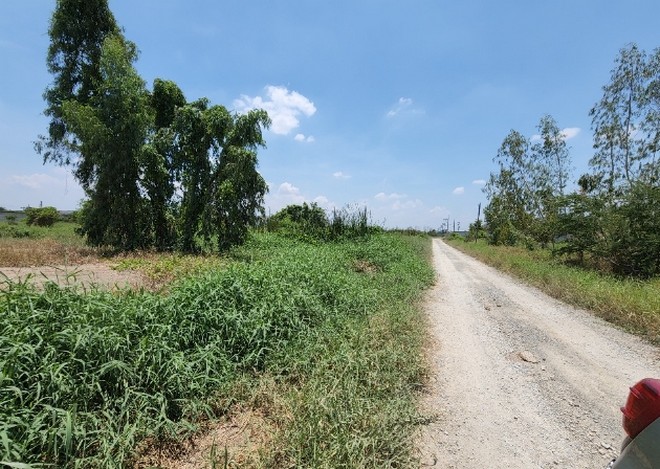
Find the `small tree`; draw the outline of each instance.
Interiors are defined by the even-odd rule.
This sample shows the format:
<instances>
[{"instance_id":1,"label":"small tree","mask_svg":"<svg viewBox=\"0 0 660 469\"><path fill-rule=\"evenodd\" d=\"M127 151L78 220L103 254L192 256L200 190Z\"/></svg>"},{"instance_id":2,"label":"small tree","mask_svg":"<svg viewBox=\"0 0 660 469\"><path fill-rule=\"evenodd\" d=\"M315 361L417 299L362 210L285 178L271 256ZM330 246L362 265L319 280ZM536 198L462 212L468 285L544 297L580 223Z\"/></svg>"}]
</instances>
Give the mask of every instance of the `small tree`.
<instances>
[{"instance_id":1,"label":"small tree","mask_svg":"<svg viewBox=\"0 0 660 469\"><path fill-rule=\"evenodd\" d=\"M329 223L327 215L325 211L315 203L307 204L306 202L301 205L290 205L284 208L269 218L268 223L269 230L283 233L287 235L305 239L322 240L328 239L329 235Z\"/></svg>"},{"instance_id":2,"label":"small tree","mask_svg":"<svg viewBox=\"0 0 660 469\"><path fill-rule=\"evenodd\" d=\"M48 206L41 208L35 208L29 207L24 210L26 217L26 223L29 225L34 225L44 227L51 227L60 218L59 213L55 207Z\"/></svg>"}]
</instances>

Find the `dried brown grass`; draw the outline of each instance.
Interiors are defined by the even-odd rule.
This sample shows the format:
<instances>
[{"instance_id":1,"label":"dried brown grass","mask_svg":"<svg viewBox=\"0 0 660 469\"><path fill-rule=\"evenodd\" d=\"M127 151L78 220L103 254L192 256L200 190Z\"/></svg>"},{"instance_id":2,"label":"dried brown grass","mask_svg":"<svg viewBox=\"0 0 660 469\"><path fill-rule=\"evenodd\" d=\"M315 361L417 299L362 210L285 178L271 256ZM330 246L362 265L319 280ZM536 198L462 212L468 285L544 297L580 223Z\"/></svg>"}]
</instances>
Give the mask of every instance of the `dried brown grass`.
<instances>
[{"instance_id":1,"label":"dried brown grass","mask_svg":"<svg viewBox=\"0 0 660 469\"><path fill-rule=\"evenodd\" d=\"M208 469L230 467L254 468L263 466L261 455L262 450L272 439L272 425L260 411L238 407L223 419L218 421L206 422L194 436L182 443L169 445L155 445L147 450L134 466L134 469L143 469L155 467L162 469Z\"/></svg>"},{"instance_id":2,"label":"dried brown grass","mask_svg":"<svg viewBox=\"0 0 660 469\"><path fill-rule=\"evenodd\" d=\"M0 267L28 267L48 265L78 265L98 262L104 254L102 250L81 245L67 243L49 238L0 238Z\"/></svg>"}]
</instances>

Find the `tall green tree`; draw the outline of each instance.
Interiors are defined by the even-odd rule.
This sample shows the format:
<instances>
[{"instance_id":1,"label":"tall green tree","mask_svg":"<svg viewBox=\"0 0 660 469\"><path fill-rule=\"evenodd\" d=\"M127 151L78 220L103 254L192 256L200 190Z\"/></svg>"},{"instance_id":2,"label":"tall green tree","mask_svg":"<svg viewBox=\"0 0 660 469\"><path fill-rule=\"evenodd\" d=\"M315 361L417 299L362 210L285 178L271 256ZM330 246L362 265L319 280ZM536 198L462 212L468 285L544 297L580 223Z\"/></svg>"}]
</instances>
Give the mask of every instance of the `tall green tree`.
<instances>
[{"instance_id":1,"label":"tall green tree","mask_svg":"<svg viewBox=\"0 0 660 469\"><path fill-rule=\"evenodd\" d=\"M491 241L496 244L516 244L528 231L532 221L534 212L533 189L531 178L530 142L519 132L512 130L505 138L494 159L498 166L498 172L491 174L484 190L489 200L489 204L484 211L487 229L489 233Z\"/></svg>"},{"instance_id":2,"label":"tall green tree","mask_svg":"<svg viewBox=\"0 0 660 469\"><path fill-rule=\"evenodd\" d=\"M106 37L102 47L99 66L100 78L95 94L85 103L75 100L64 101L62 108L62 117L72 135L76 137L81 158L74 173L90 199L85 207L81 230L92 245L108 245L123 249L132 249L149 246L152 241L146 204L139 181L142 175L141 160L144 142L151 122L149 99L144 83L132 65L137 53L134 45L115 33Z\"/></svg>"},{"instance_id":3,"label":"tall green tree","mask_svg":"<svg viewBox=\"0 0 660 469\"><path fill-rule=\"evenodd\" d=\"M532 145L533 158L536 166L535 173L535 184L542 184L546 190L557 196L561 196L565 194L571 170L571 162L570 153L566 141L566 137L553 117L549 115L546 115L541 118L537 128L539 132L539 140Z\"/></svg>"},{"instance_id":4,"label":"tall green tree","mask_svg":"<svg viewBox=\"0 0 660 469\"><path fill-rule=\"evenodd\" d=\"M271 122L265 110L252 110L246 114L235 116L223 142L213 181L211 204L208 205L210 212L206 218L212 220L217 230L218 249L225 250L234 245L243 243L247 237L248 227L255 225L260 218L264 216L263 202L267 189L267 184L257 170L257 148L266 146L261 129L270 127Z\"/></svg>"},{"instance_id":5,"label":"tall green tree","mask_svg":"<svg viewBox=\"0 0 660 469\"><path fill-rule=\"evenodd\" d=\"M50 43L47 56L48 71L53 75L53 83L45 90L44 97L46 104L45 115L50 118L48 134L39 138L36 144L37 151L42 155L45 161L53 161L60 164L68 164L75 161L79 155L79 149L76 138L71 132L63 115L63 104L72 101L86 105L94 95L101 78L100 64L102 47L106 37L111 34L120 35L120 30L109 8L106 0L57 0L55 9L51 18L49 30Z\"/></svg>"},{"instance_id":6,"label":"tall green tree","mask_svg":"<svg viewBox=\"0 0 660 469\"><path fill-rule=\"evenodd\" d=\"M640 178L643 182L656 185L660 184L660 68L660 48L656 48L647 61L645 70L646 88L642 100L642 104L644 111L643 118L640 129L644 137L642 149L642 161Z\"/></svg>"},{"instance_id":7,"label":"tall green tree","mask_svg":"<svg viewBox=\"0 0 660 469\"><path fill-rule=\"evenodd\" d=\"M601 178L606 192L612 194L623 185L629 187L638 177L647 155L645 149L643 137L640 133L643 119L647 76L646 54L634 43L620 50L615 62L615 68L611 71L610 82L603 87L603 97L591 110L595 154L590 161L591 166Z\"/></svg>"},{"instance_id":8,"label":"tall green tree","mask_svg":"<svg viewBox=\"0 0 660 469\"><path fill-rule=\"evenodd\" d=\"M263 215L263 199L267 189L266 183L258 172L257 149L266 145L261 131L270 125L270 119L264 110L254 110L242 115L233 115L224 107L219 105L209 106L207 100L202 99L179 108L172 122L172 142L177 183L181 186L182 195L178 212L178 224L180 232L180 247L186 251L199 250L198 240L204 240L206 244L214 242L219 250L224 250L245 240L248 228L256 223L258 218Z\"/></svg>"},{"instance_id":9,"label":"tall green tree","mask_svg":"<svg viewBox=\"0 0 660 469\"><path fill-rule=\"evenodd\" d=\"M262 130L271 124L266 111L254 110L242 115L232 115L224 106L212 105L205 97L189 104L180 88L174 82L156 79L151 94L133 65L137 57L137 47L123 37L105 0L58 0L51 22L48 67L55 79L45 94L47 114L51 119L48 135L40 138L36 145L44 160L73 165L75 176L88 196L81 213L82 231L92 245L107 245L124 250L147 247L193 251L212 243L222 250L244 241L249 227L263 214L263 199L267 186L257 170L257 148L265 146Z\"/></svg>"},{"instance_id":10,"label":"tall green tree","mask_svg":"<svg viewBox=\"0 0 660 469\"><path fill-rule=\"evenodd\" d=\"M498 244L514 244L523 240L527 242L534 241L544 244L553 243L558 233L558 207L557 200L565 191L570 172L570 155L562 132L553 118L548 115L541 117L538 127L540 136L533 144L519 132L512 130L504 140L494 160L500 169L497 173L492 173L484 189L489 199L489 204L484 211L487 228L492 242Z\"/></svg>"},{"instance_id":11,"label":"tall green tree","mask_svg":"<svg viewBox=\"0 0 660 469\"><path fill-rule=\"evenodd\" d=\"M186 100L182 91L174 82L160 79L155 79L150 101L154 122L149 136L143 149L142 160L143 173L142 184L149 200L155 247L160 250L175 249L177 242L177 236L175 220L175 212L178 206L178 202L175 198L179 170L172 144L174 131L172 127L176 113L179 109L186 105Z\"/></svg>"}]
</instances>

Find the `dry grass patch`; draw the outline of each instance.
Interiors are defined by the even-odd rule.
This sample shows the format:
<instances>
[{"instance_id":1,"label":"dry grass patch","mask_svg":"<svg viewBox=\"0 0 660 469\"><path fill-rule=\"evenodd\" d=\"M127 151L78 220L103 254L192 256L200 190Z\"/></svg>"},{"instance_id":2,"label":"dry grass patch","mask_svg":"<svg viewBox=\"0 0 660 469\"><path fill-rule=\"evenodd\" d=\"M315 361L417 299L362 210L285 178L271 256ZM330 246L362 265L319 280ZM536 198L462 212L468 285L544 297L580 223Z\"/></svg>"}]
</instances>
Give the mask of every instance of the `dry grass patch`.
<instances>
[{"instance_id":1,"label":"dry grass patch","mask_svg":"<svg viewBox=\"0 0 660 469\"><path fill-rule=\"evenodd\" d=\"M27 267L49 265L79 265L97 262L101 259L102 253L99 249L77 244L72 244L48 238L0 238L0 267Z\"/></svg>"},{"instance_id":2,"label":"dry grass patch","mask_svg":"<svg viewBox=\"0 0 660 469\"><path fill-rule=\"evenodd\" d=\"M154 446L150 447L134 466L135 469L144 469L156 467L162 469L201 469L230 468L239 467L243 468L264 467L261 455L264 448L271 442L273 433L273 425L261 411L238 407L221 420L206 422L194 436L184 442L177 444Z\"/></svg>"}]
</instances>

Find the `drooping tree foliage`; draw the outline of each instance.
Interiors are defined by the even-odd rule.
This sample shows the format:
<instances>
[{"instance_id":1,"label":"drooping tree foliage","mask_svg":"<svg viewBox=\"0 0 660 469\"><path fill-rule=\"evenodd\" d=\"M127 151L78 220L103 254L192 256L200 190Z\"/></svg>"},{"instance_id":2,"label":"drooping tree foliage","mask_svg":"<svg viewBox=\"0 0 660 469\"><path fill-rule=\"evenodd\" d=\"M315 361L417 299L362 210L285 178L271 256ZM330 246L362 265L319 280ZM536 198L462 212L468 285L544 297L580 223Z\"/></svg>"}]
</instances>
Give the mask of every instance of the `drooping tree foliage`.
<instances>
[{"instance_id":1,"label":"drooping tree foliage","mask_svg":"<svg viewBox=\"0 0 660 469\"><path fill-rule=\"evenodd\" d=\"M263 214L263 199L267 186L257 170L257 149L266 145L261 132L271 124L266 111L254 110L242 115L233 114L221 105L211 105L205 97L189 103L180 88L171 81L156 79L150 92L134 67L137 56L137 46L124 38L105 0L58 0L49 31L51 41L47 64L55 79L44 95L47 105L45 113L51 118L48 135L41 137L35 146L45 160L73 166L74 174L88 197L81 210L81 231L92 245L105 245L124 250L149 247L193 251L212 246L224 250L245 240L248 228Z\"/></svg>"},{"instance_id":2,"label":"drooping tree foliage","mask_svg":"<svg viewBox=\"0 0 660 469\"><path fill-rule=\"evenodd\" d=\"M169 135L171 139L169 149L173 156L174 178L182 193L178 206L178 225L181 247L185 251L194 250L198 239L210 245L216 237L217 247L221 250L243 242L247 234L247 227L256 224L258 216L263 215L263 198L267 189L266 183L257 171L257 148L265 145L261 129L270 126L270 121L266 112L262 110L254 110L244 115L232 116L222 105L210 106L205 98L178 108L171 125Z\"/></svg>"},{"instance_id":3,"label":"drooping tree foliage","mask_svg":"<svg viewBox=\"0 0 660 469\"><path fill-rule=\"evenodd\" d=\"M622 275L645 277L660 275L660 162L658 155L660 140L660 48L649 55L633 44L622 49L617 57L608 84L603 87L603 96L590 111L594 136L594 154L590 161L590 172L579 177L576 192L566 193L570 172L570 157L563 133L550 116L543 117L538 126L539 134L530 141L514 130L506 137L495 159L499 167L497 173L492 174L485 190L489 198L485 213L487 232L492 243L512 245L523 242L529 246L559 242L555 253L573 257L579 262Z\"/></svg>"}]
</instances>

